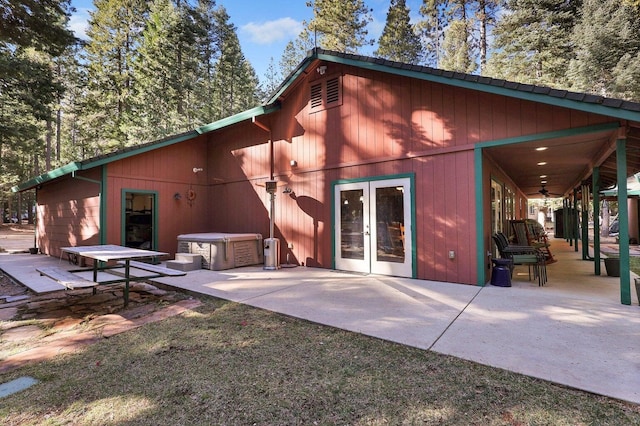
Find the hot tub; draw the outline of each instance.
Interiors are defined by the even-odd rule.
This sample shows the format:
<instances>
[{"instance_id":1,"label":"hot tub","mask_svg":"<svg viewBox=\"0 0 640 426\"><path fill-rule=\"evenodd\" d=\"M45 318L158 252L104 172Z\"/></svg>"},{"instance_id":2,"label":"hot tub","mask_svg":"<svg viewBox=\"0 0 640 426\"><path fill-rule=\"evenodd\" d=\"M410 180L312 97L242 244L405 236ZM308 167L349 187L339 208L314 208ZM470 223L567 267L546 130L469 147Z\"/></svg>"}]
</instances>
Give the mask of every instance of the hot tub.
<instances>
[{"instance_id":1,"label":"hot tub","mask_svg":"<svg viewBox=\"0 0 640 426\"><path fill-rule=\"evenodd\" d=\"M200 254L202 257L202 268L212 270L221 270L234 268L244 266L254 265L263 263L263 243L261 234L210 233L198 233L196 234L183 234L178 236L178 253L183 253Z\"/></svg>"}]
</instances>

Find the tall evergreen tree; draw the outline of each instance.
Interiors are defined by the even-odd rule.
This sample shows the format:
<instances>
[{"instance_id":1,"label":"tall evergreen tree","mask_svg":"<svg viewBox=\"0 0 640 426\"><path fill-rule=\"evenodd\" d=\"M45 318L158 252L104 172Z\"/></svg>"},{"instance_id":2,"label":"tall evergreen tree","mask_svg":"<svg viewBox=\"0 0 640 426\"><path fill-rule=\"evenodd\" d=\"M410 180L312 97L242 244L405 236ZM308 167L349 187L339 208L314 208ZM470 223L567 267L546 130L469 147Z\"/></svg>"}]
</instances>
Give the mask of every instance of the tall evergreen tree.
<instances>
[{"instance_id":1,"label":"tall evergreen tree","mask_svg":"<svg viewBox=\"0 0 640 426\"><path fill-rule=\"evenodd\" d=\"M574 89L600 94L605 96L624 97L632 99L640 99L640 91L637 84L640 79L640 17L639 10L621 0L584 0L580 22L575 27L573 38L576 56L571 65L569 72Z\"/></svg>"},{"instance_id":2,"label":"tall evergreen tree","mask_svg":"<svg viewBox=\"0 0 640 426\"><path fill-rule=\"evenodd\" d=\"M67 27L68 19L71 10L69 0L49 0L36 2L15 0L0 1L0 97L0 197L3 205L9 205L12 198L9 188L18 182L41 171L36 166L38 158L44 154L42 134L43 123L51 118L52 107L62 94L64 87L55 81L51 61L62 53L75 39ZM22 208L18 205L17 214L21 213Z\"/></svg>"},{"instance_id":3,"label":"tall evergreen tree","mask_svg":"<svg viewBox=\"0 0 640 426\"><path fill-rule=\"evenodd\" d=\"M378 42L378 49L373 53L377 56L391 60L400 62L416 64L421 62L423 50L420 39L410 22L409 9L406 5L406 0L391 0L386 22L383 32Z\"/></svg>"},{"instance_id":4,"label":"tall evergreen tree","mask_svg":"<svg viewBox=\"0 0 640 426\"><path fill-rule=\"evenodd\" d=\"M490 28L494 27L497 21L497 14L501 0L478 0L476 6L475 14L478 25L478 45L480 65L480 72L482 73L486 66L489 50L489 46Z\"/></svg>"},{"instance_id":5,"label":"tall evergreen tree","mask_svg":"<svg viewBox=\"0 0 640 426\"><path fill-rule=\"evenodd\" d=\"M259 105L258 79L253 68L242 52L236 31L236 27L230 22L230 18L224 7L220 6L216 11L215 16L218 45L220 56L215 65L216 85L214 95L214 101L217 107L215 119L220 119Z\"/></svg>"},{"instance_id":6,"label":"tall evergreen tree","mask_svg":"<svg viewBox=\"0 0 640 426\"><path fill-rule=\"evenodd\" d=\"M572 50L571 36L579 11L581 0L568 1L546 0L507 0L502 18L497 24L494 30L494 52L488 61L486 74L494 77L532 84L539 84L554 87L567 87L566 70L573 55Z\"/></svg>"},{"instance_id":7,"label":"tall evergreen tree","mask_svg":"<svg viewBox=\"0 0 640 426\"><path fill-rule=\"evenodd\" d=\"M193 105L195 122L199 124L206 124L212 122L216 116L215 107L212 101L214 98L216 83L215 78L215 64L219 57L219 47L218 32L216 28L215 9L216 4L214 0L199 0L194 13L195 25L201 30L197 35L196 43L198 60L196 64L198 78L194 83L195 89L193 95Z\"/></svg>"},{"instance_id":8,"label":"tall evergreen tree","mask_svg":"<svg viewBox=\"0 0 640 426\"><path fill-rule=\"evenodd\" d=\"M196 11L192 9L188 3L179 1L175 4L170 0L155 0L152 4L148 19L134 63L134 97L135 107L132 119L137 124L133 133L137 141L142 142L156 139L195 127L196 123L194 116L194 97L195 82L199 80L198 69L199 58L196 41L202 33L194 18Z\"/></svg>"},{"instance_id":9,"label":"tall evergreen tree","mask_svg":"<svg viewBox=\"0 0 640 426\"><path fill-rule=\"evenodd\" d=\"M87 35L89 39L87 47L88 87L86 103L87 113L85 117L87 129L92 129L89 137L94 143L94 154L107 152L133 144L135 140L131 137L132 115L132 93L134 85L133 67L150 5L144 0L94 0L95 9L91 14Z\"/></svg>"},{"instance_id":10,"label":"tall evergreen tree","mask_svg":"<svg viewBox=\"0 0 640 426\"><path fill-rule=\"evenodd\" d=\"M424 39L425 53L425 61L427 65L438 68L441 57L442 41L444 37L444 30L448 23L448 19L446 11L446 0L424 0L419 13L424 17L417 25Z\"/></svg>"},{"instance_id":11,"label":"tall evergreen tree","mask_svg":"<svg viewBox=\"0 0 640 426\"><path fill-rule=\"evenodd\" d=\"M260 100L263 102L267 100L275 91L281 82L282 78L276 66L275 61L273 57L271 57L267 68L265 72L264 78L260 86Z\"/></svg>"},{"instance_id":12,"label":"tall evergreen tree","mask_svg":"<svg viewBox=\"0 0 640 426\"><path fill-rule=\"evenodd\" d=\"M279 61L279 73L283 78L289 75L302 61L307 55L309 51L315 47L314 40L306 22L304 24L305 27L294 41L288 42Z\"/></svg>"},{"instance_id":13,"label":"tall evergreen tree","mask_svg":"<svg viewBox=\"0 0 640 426\"><path fill-rule=\"evenodd\" d=\"M373 44L373 40L368 38L367 24L372 21L371 9L367 8L363 0L313 0L307 2L307 6L313 9L313 18L308 24L309 31L318 37L318 45L326 49L348 53L357 53L360 47Z\"/></svg>"},{"instance_id":14,"label":"tall evergreen tree","mask_svg":"<svg viewBox=\"0 0 640 426\"><path fill-rule=\"evenodd\" d=\"M449 24L444 34L444 39L442 45L442 56L438 66L443 69L466 73L473 73L477 68L476 58L473 52L469 33L468 22L463 19L456 19Z\"/></svg>"}]
</instances>

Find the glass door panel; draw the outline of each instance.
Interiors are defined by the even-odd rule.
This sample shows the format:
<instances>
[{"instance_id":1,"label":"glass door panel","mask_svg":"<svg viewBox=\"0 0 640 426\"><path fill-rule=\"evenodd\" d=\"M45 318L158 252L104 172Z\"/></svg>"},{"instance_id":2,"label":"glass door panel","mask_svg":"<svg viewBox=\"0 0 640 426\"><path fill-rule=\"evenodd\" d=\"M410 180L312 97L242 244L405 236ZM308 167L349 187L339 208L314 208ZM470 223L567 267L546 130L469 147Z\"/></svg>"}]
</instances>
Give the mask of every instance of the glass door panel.
<instances>
[{"instance_id":1,"label":"glass door panel","mask_svg":"<svg viewBox=\"0 0 640 426\"><path fill-rule=\"evenodd\" d=\"M374 244L371 272L381 274L412 277L412 253L410 233L411 223L411 209L410 182L408 178L374 181L370 182L370 190L374 200L371 222L376 224L375 229L375 236L372 235L372 244Z\"/></svg>"},{"instance_id":2,"label":"glass door panel","mask_svg":"<svg viewBox=\"0 0 640 426\"><path fill-rule=\"evenodd\" d=\"M411 211L410 178L379 180L337 185L335 195L336 214L335 223L337 223L335 239L336 268L350 271L412 277L413 273L412 265L411 228Z\"/></svg>"},{"instance_id":3,"label":"glass door panel","mask_svg":"<svg viewBox=\"0 0 640 426\"><path fill-rule=\"evenodd\" d=\"M336 231L336 268L359 272L369 272L370 254L369 221L369 200L367 183L340 184L336 188L335 199L337 216L336 221L338 225Z\"/></svg>"}]
</instances>

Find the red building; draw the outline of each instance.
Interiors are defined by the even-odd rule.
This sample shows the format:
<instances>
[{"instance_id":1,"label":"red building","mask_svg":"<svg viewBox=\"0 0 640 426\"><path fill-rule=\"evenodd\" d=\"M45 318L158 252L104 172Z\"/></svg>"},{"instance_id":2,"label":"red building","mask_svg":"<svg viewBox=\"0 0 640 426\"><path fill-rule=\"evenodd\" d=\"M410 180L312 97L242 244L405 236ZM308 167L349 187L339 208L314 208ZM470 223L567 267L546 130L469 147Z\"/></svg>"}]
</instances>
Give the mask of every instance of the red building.
<instances>
[{"instance_id":1,"label":"red building","mask_svg":"<svg viewBox=\"0 0 640 426\"><path fill-rule=\"evenodd\" d=\"M490 234L505 229L508 220L527 217L527 198L539 191L542 179L550 192L575 197L576 189L597 183L600 190L614 185L617 179L640 171L637 158L626 152L640 145L640 104L364 57L314 49L265 105L176 136L71 164L21 184L13 190L22 191L37 188L37 243L42 252L58 257L60 247L100 243L142 245L174 254L179 234L201 232L270 233L270 197L265 190L265 181L278 181L274 211L274 234L281 240L280 259L308 266L359 271L469 284L485 284L488 275L487 254L492 251Z\"/></svg>"}]
</instances>

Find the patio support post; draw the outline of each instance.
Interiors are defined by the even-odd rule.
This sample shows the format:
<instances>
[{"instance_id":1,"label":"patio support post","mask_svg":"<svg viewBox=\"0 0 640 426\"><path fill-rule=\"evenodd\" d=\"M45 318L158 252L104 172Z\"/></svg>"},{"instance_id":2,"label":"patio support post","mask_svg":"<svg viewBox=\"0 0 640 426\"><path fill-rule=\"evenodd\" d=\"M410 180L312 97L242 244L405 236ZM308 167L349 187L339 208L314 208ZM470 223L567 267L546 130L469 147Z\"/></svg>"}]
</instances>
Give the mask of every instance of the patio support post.
<instances>
[{"instance_id":1,"label":"patio support post","mask_svg":"<svg viewBox=\"0 0 640 426\"><path fill-rule=\"evenodd\" d=\"M485 208L483 198L483 171L482 148L475 147L474 152L475 198L476 212L475 216L476 238L476 260L477 264L476 268L477 280L477 286L485 286L486 282L485 268L485 264L488 260L485 255L484 220L484 210Z\"/></svg>"},{"instance_id":2,"label":"patio support post","mask_svg":"<svg viewBox=\"0 0 640 426\"><path fill-rule=\"evenodd\" d=\"M629 244L627 192L627 172L626 139L620 138L616 140L617 176L618 198L619 247L620 267L620 282L621 304L631 305L630 286Z\"/></svg>"},{"instance_id":3,"label":"patio support post","mask_svg":"<svg viewBox=\"0 0 640 426\"><path fill-rule=\"evenodd\" d=\"M573 195L573 206L572 215L573 219L572 226L572 236L574 237L575 243L574 251L578 253L578 240L579 236L578 213L577 206L578 208L577 195L577 189L574 188Z\"/></svg>"},{"instance_id":4,"label":"patio support post","mask_svg":"<svg viewBox=\"0 0 640 426\"><path fill-rule=\"evenodd\" d=\"M590 260L588 249L589 248L588 241L588 211L589 205L586 200L589 196L588 191L588 185L581 185L581 230L582 252L582 260Z\"/></svg>"},{"instance_id":5,"label":"patio support post","mask_svg":"<svg viewBox=\"0 0 640 426\"><path fill-rule=\"evenodd\" d=\"M563 198L563 213L562 217L563 223L563 236L565 240L565 241L570 242L570 246L572 243L570 236L569 217L569 201L567 198Z\"/></svg>"},{"instance_id":6,"label":"patio support post","mask_svg":"<svg viewBox=\"0 0 640 426\"><path fill-rule=\"evenodd\" d=\"M599 167L594 167L592 177L593 184L592 187L593 207L594 215L593 239L594 253L594 274L597 276L601 275L600 254L600 220L599 222L600 214L600 197L599 193L600 189L600 172Z\"/></svg>"}]
</instances>

